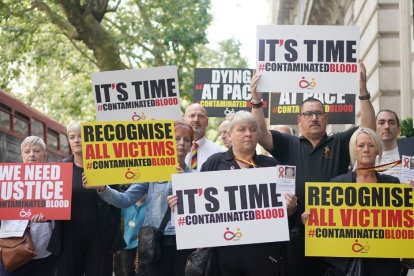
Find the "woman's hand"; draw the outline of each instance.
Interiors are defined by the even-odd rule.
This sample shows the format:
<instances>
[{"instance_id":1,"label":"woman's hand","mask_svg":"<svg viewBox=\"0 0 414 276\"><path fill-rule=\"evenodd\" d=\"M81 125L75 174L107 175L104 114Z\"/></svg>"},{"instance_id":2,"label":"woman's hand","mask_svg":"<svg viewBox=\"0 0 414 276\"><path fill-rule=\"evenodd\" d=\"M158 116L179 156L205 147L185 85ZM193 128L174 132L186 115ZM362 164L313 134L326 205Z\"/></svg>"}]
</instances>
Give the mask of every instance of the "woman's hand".
<instances>
[{"instance_id":1,"label":"woman's hand","mask_svg":"<svg viewBox=\"0 0 414 276\"><path fill-rule=\"evenodd\" d=\"M100 186L87 186L87 179L84 173L82 173L82 178L83 188L88 189L95 189L99 192L101 192L105 191L106 187L106 185Z\"/></svg>"},{"instance_id":2,"label":"woman's hand","mask_svg":"<svg viewBox=\"0 0 414 276\"><path fill-rule=\"evenodd\" d=\"M261 100L261 94L257 92L257 86L259 81L261 77L261 75L255 74L251 80L250 85L252 98L251 99L252 102L259 103Z\"/></svg>"},{"instance_id":3,"label":"woman's hand","mask_svg":"<svg viewBox=\"0 0 414 276\"><path fill-rule=\"evenodd\" d=\"M309 212L305 212L301 214L301 220L304 225L308 224L307 223L308 218L309 218L310 213Z\"/></svg>"},{"instance_id":4,"label":"woman's hand","mask_svg":"<svg viewBox=\"0 0 414 276\"><path fill-rule=\"evenodd\" d=\"M285 193L284 195L286 202L287 206L288 216L294 214L297 208L297 196L296 198L295 194L289 193Z\"/></svg>"},{"instance_id":5,"label":"woman's hand","mask_svg":"<svg viewBox=\"0 0 414 276\"><path fill-rule=\"evenodd\" d=\"M34 215L31 219L31 222L38 223L42 223L46 222L45 215L44 217L43 213L38 214Z\"/></svg>"},{"instance_id":6,"label":"woman's hand","mask_svg":"<svg viewBox=\"0 0 414 276\"><path fill-rule=\"evenodd\" d=\"M175 208L175 207L177 204L178 199L176 195L169 195L168 197L167 195L167 200L170 207L173 212L174 212Z\"/></svg>"}]
</instances>

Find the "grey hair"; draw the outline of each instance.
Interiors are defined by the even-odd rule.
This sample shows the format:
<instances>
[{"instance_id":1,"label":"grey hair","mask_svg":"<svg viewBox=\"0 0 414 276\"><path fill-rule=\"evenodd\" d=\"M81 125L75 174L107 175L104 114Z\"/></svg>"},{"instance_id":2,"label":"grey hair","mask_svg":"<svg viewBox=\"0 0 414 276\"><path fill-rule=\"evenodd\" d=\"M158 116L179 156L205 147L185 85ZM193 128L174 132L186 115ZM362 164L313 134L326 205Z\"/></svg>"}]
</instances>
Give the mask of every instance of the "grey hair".
<instances>
[{"instance_id":1,"label":"grey hair","mask_svg":"<svg viewBox=\"0 0 414 276\"><path fill-rule=\"evenodd\" d=\"M36 136L28 136L22 141L21 146L21 152L23 152L23 149L28 145L39 145L45 154L46 152L46 145L44 141L40 138Z\"/></svg>"},{"instance_id":2,"label":"grey hair","mask_svg":"<svg viewBox=\"0 0 414 276\"><path fill-rule=\"evenodd\" d=\"M370 136L375 145L376 149L378 153L378 162L381 162L381 160L383 152L383 148L381 140L378 135L374 130L367 128L358 128L353 134L350 139L349 146L349 150L350 154L351 162L354 167L356 166L356 145L357 137L362 133L364 133Z\"/></svg>"},{"instance_id":3,"label":"grey hair","mask_svg":"<svg viewBox=\"0 0 414 276\"><path fill-rule=\"evenodd\" d=\"M252 124L256 129L259 134L260 128L259 130L259 125L256 119L250 112L243 110L236 112L233 117L229 120L229 124L227 126L227 130L230 134L235 126L236 125L241 122L247 122Z\"/></svg>"},{"instance_id":4,"label":"grey hair","mask_svg":"<svg viewBox=\"0 0 414 276\"><path fill-rule=\"evenodd\" d=\"M67 133L71 132L69 131L80 133L81 131L81 125L82 121L74 121L70 123L69 123L66 128L67 128Z\"/></svg>"}]
</instances>

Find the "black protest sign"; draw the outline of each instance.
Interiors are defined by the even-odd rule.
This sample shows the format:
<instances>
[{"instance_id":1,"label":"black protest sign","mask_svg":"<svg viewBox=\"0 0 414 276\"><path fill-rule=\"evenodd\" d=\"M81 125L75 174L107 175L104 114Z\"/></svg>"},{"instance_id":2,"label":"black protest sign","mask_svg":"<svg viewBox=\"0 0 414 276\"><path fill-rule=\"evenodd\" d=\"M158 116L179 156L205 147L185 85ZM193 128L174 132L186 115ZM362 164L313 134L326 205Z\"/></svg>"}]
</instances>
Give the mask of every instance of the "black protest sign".
<instances>
[{"instance_id":1,"label":"black protest sign","mask_svg":"<svg viewBox=\"0 0 414 276\"><path fill-rule=\"evenodd\" d=\"M324 105L325 113L327 113L329 117L328 124L355 124L355 94L336 94L314 93L272 93L270 104L270 125L277 125L281 124L290 125L295 125L297 122L297 116L300 112L300 106L305 99L313 97L321 101Z\"/></svg>"},{"instance_id":2,"label":"black protest sign","mask_svg":"<svg viewBox=\"0 0 414 276\"><path fill-rule=\"evenodd\" d=\"M251 97L250 86L250 81L253 74L253 69L228 69L200 68L195 68L194 87L194 92L193 101L201 104L207 111L210 117L226 117L226 116L241 110L250 110L251 106L250 101ZM263 105L265 117L268 117L268 111L269 95L265 93L262 95L263 99Z\"/></svg>"}]
</instances>

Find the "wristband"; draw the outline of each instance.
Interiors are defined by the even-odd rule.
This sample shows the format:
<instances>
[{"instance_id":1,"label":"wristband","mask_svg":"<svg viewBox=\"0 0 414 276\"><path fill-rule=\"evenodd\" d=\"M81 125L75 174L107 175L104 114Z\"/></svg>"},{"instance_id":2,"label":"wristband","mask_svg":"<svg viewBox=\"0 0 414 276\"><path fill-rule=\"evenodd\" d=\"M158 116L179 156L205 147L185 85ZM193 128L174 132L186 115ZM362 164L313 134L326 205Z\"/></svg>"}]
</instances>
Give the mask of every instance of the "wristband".
<instances>
[{"instance_id":1,"label":"wristband","mask_svg":"<svg viewBox=\"0 0 414 276\"><path fill-rule=\"evenodd\" d=\"M360 96L359 95L359 100L369 100L371 97L369 93L368 94Z\"/></svg>"},{"instance_id":2,"label":"wristband","mask_svg":"<svg viewBox=\"0 0 414 276\"><path fill-rule=\"evenodd\" d=\"M260 102L256 103L255 104L252 100L250 101L252 108L261 108L263 105L263 99L261 99Z\"/></svg>"}]
</instances>

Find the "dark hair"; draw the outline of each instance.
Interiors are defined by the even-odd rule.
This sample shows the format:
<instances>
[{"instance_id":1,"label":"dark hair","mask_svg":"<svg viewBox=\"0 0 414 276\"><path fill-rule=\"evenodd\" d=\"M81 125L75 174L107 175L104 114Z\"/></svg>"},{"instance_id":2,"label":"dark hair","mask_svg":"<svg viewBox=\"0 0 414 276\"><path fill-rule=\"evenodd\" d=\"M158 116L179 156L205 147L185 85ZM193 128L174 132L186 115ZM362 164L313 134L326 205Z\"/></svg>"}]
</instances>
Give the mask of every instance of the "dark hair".
<instances>
[{"instance_id":1,"label":"dark hair","mask_svg":"<svg viewBox=\"0 0 414 276\"><path fill-rule=\"evenodd\" d=\"M395 116L396 122L398 127L400 127L400 122L398 116L394 111L388 109L384 109L379 111L378 112L376 115L376 121L378 116L378 115L383 112L386 112L391 113Z\"/></svg>"},{"instance_id":2,"label":"dark hair","mask_svg":"<svg viewBox=\"0 0 414 276\"><path fill-rule=\"evenodd\" d=\"M310 102L316 102L320 103L325 113L324 105L321 101L315 98L311 97L309 98L308 98L300 104L300 112L302 112L302 109L305 103Z\"/></svg>"},{"instance_id":3,"label":"dark hair","mask_svg":"<svg viewBox=\"0 0 414 276\"><path fill-rule=\"evenodd\" d=\"M194 131L190 125L181 121L175 121L174 124L175 131L177 131L177 129L181 129L187 131L189 134L191 138L191 141L195 140L194 139Z\"/></svg>"}]
</instances>

